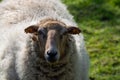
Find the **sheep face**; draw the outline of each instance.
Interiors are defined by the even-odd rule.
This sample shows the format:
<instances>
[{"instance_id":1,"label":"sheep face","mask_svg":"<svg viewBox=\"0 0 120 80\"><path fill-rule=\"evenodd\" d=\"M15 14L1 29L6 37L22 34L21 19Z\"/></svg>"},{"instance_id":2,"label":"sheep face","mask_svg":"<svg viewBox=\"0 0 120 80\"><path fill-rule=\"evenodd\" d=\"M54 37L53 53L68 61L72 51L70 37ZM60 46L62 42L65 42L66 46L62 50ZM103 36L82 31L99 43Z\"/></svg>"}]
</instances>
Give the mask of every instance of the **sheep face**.
<instances>
[{"instance_id":1,"label":"sheep face","mask_svg":"<svg viewBox=\"0 0 120 80\"><path fill-rule=\"evenodd\" d=\"M67 43L69 35L70 34L79 34L80 32L80 30L78 28L74 27L68 27L64 24L58 21L49 21L51 22L47 22L43 24L35 25L30 26L25 29L25 32L28 33L32 34L33 38L32 36L33 41L37 41L37 44L38 42L40 48L39 48L41 52L40 51L41 56L43 56L47 62L52 63L58 62L62 57L64 57L65 54L66 56L65 50Z\"/></svg>"}]
</instances>

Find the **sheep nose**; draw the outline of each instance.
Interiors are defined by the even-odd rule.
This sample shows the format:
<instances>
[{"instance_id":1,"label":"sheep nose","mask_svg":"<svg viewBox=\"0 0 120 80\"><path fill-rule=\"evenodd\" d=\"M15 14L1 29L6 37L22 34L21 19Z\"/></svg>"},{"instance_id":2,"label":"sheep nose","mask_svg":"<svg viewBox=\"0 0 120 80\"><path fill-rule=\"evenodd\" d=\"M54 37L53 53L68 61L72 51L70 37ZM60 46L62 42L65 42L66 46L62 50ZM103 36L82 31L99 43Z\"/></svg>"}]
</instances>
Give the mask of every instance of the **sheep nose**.
<instances>
[{"instance_id":1,"label":"sheep nose","mask_svg":"<svg viewBox=\"0 0 120 80\"><path fill-rule=\"evenodd\" d=\"M57 55L57 51L47 51L47 55L50 57L55 57Z\"/></svg>"},{"instance_id":2,"label":"sheep nose","mask_svg":"<svg viewBox=\"0 0 120 80\"><path fill-rule=\"evenodd\" d=\"M58 61L59 57L59 55L57 51L58 50L48 50L47 52L46 50L45 58L48 62L53 63L57 61Z\"/></svg>"}]
</instances>

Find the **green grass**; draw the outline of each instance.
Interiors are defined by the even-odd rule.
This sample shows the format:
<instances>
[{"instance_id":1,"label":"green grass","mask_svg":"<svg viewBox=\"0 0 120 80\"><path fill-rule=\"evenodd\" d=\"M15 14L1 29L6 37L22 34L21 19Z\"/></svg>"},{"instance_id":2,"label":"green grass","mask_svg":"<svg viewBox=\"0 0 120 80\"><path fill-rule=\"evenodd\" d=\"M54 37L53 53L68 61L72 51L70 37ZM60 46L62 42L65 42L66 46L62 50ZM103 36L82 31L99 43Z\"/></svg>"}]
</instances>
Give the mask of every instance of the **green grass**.
<instances>
[{"instance_id":1,"label":"green grass","mask_svg":"<svg viewBox=\"0 0 120 80\"><path fill-rule=\"evenodd\" d=\"M85 38L87 49L89 53L91 65L90 66L90 76L92 79L90 80L120 80L120 4L119 6L120 2L119 0L81 0L61 0L66 4L67 4L69 11L73 14L75 19L79 26L82 30L85 37Z\"/></svg>"}]
</instances>

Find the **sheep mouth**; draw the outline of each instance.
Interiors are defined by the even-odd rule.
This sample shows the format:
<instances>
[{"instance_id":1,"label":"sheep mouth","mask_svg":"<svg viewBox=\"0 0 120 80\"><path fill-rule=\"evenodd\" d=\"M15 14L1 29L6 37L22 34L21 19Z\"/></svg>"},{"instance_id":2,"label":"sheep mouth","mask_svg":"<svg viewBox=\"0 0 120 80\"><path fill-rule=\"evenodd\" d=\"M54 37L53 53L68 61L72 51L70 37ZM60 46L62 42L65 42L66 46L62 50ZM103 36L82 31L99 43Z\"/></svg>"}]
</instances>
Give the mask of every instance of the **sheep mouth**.
<instances>
[{"instance_id":1,"label":"sheep mouth","mask_svg":"<svg viewBox=\"0 0 120 80\"><path fill-rule=\"evenodd\" d=\"M58 61L57 58L53 57L47 57L47 62L52 63L54 63Z\"/></svg>"},{"instance_id":2,"label":"sheep mouth","mask_svg":"<svg viewBox=\"0 0 120 80\"><path fill-rule=\"evenodd\" d=\"M51 56L45 55L45 58L48 63L57 63L59 59L59 55L58 57L57 55L53 57Z\"/></svg>"}]
</instances>

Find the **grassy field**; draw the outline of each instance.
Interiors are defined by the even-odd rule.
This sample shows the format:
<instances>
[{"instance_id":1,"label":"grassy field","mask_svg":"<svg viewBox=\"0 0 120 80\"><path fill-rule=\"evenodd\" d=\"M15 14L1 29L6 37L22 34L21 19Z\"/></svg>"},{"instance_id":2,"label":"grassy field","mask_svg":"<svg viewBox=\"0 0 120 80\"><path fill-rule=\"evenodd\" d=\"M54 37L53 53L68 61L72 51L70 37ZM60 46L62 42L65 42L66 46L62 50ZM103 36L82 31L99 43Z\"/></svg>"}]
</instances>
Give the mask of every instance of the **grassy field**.
<instances>
[{"instance_id":1,"label":"grassy field","mask_svg":"<svg viewBox=\"0 0 120 80\"><path fill-rule=\"evenodd\" d=\"M91 80L120 80L120 1L118 0L80 0L62 0L68 7L68 8L72 15L73 14L75 19L78 24L78 26L82 29L83 33L85 36L85 38L87 49L89 53L91 63L90 68L90 76Z\"/></svg>"},{"instance_id":2,"label":"grassy field","mask_svg":"<svg viewBox=\"0 0 120 80\"><path fill-rule=\"evenodd\" d=\"M73 14L75 19L82 31L85 37L86 44L87 48L90 58L91 63L90 68L90 76L91 80L120 80L120 0L62 0L68 7L69 10L71 14Z\"/></svg>"}]
</instances>

